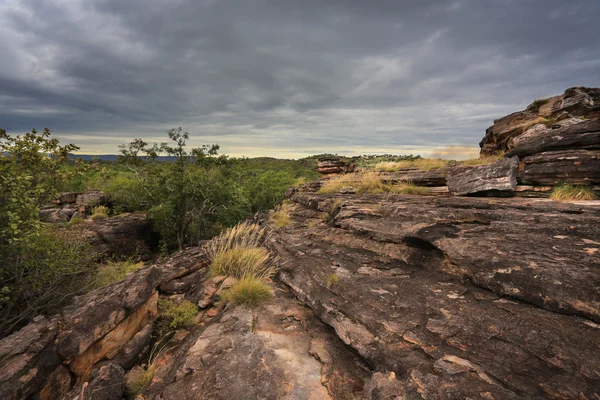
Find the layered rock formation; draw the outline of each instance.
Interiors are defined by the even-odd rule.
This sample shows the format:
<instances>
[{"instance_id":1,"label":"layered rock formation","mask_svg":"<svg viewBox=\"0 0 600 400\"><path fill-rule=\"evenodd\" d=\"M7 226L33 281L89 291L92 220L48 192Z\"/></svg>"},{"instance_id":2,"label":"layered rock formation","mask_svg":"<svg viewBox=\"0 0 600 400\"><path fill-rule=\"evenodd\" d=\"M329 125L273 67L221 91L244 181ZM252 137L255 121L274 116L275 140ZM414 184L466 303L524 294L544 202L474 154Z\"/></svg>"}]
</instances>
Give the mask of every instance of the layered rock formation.
<instances>
[{"instance_id":1,"label":"layered rock formation","mask_svg":"<svg viewBox=\"0 0 600 400\"><path fill-rule=\"evenodd\" d=\"M90 190L81 193L77 192L69 192L61 193L55 201L51 204L47 205L40 210L40 216L43 221L50 222L68 222L74 217L79 218L83 218L95 207L101 205L105 205L107 201L106 195L101 190Z\"/></svg>"}]
</instances>

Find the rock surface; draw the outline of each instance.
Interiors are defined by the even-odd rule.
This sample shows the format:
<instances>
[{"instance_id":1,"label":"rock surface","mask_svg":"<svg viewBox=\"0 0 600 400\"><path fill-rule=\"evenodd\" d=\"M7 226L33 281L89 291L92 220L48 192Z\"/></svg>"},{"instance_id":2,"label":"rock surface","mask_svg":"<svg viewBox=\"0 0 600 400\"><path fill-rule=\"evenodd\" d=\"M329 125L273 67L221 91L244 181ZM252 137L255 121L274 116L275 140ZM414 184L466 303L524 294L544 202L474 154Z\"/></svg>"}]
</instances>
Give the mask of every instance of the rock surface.
<instances>
[{"instance_id":1,"label":"rock surface","mask_svg":"<svg viewBox=\"0 0 600 400\"><path fill-rule=\"evenodd\" d=\"M519 161L517 156L510 158L504 158L491 164L475 166L459 166L448 168L447 179L448 189L452 195L463 195L489 191L513 192L517 184L517 174L519 167Z\"/></svg>"},{"instance_id":2,"label":"rock surface","mask_svg":"<svg viewBox=\"0 0 600 400\"><path fill-rule=\"evenodd\" d=\"M559 124L560 115L565 112L577 117L583 117L594 120L600 118L600 88L575 87L566 90L562 95L553 97L542 101L535 101L526 110L514 113L494 121L494 125L488 128L485 136L480 143L481 154L490 155L509 150L509 141L523 134L529 128L537 123L547 122L549 118L556 117Z\"/></svg>"},{"instance_id":3,"label":"rock surface","mask_svg":"<svg viewBox=\"0 0 600 400\"><path fill-rule=\"evenodd\" d=\"M600 300L597 289L600 285L598 253L600 249L600 207L598 203L564 204L544 200L457 198L429 198L405 196L354 196L347 198L329 226L318 222L340 196L299 194L294 197L293 223L289 228L277 230L271 237L270 248L282 259L280 278L325 322L333 327L340 338L359 353L375 370L393 372L395 380L385 380L399 398L451 399L480 398L508 399L517 398L593 398L600 395L599 354L597 350L600 339ZM328 287L328 276L338 275L338 282Z\"/></svg>"},{"instance_id":4,"label":"rock surface","mask_svg":"<svg viewBox=\"0 0 600 400\"><path fill-rule=\"evenodd\" d=\"M519 179L523 184L542 185L556 185L562 183L566 183L587 185L591 185L600 183L600 150L567 150L563 151L549 151L528 156L523 159L523 170L519 174Z\"/></svg>"},{"instance_id":5,"label":"rock surface","mask_svg":"<svg viewBox=\"0 0 600 400\"><path fill-rule=\"evenodd\" d=\"M357 166L351 162L337 157L331 157L319 159L317 167L318 172L323 175L334 174L340 174L353 172L357 170Z\"/></svg>"}]
</instances>

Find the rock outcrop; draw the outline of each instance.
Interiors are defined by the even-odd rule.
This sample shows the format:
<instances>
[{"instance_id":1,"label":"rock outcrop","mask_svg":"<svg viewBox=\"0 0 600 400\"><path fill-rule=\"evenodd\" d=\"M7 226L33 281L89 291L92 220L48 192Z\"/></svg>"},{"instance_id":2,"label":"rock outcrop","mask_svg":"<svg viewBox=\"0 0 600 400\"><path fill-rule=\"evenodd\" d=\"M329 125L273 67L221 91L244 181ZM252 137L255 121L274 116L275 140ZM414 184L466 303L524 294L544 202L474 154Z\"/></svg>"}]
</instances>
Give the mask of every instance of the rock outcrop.
<instances>
[{"instance_id":1,"label":"rock outcrop","mask_svg":"<svg viewBox=\"0 0 600 400\"><path fill-rule=\"evenodd\" d=\"M336 174L340 174L353 172L357 170L358 166L353 163L349 160L343 159L339 157L328 157L319 159L317 167L318 172L323 175Z\"/></svg>"},{"instance_id":2,"label":"rock outcrop","mask_svg":"<svg viewBox=\"0 0 600 400\"><path fill-rule=\"evenodd\" d=\"M517 185L517 175L519 167L519 160L517 156L510 158L505 158L491 164L475 166L456 166L448 169L447 183L450 194L455 195L462 195L493 191L498 192L514 192Z\"/></svg>"},{"instance_id":3,"label":"rock outcrop","mask_svg":"<svg viewBox=\"0 0 600 400\"><path fill-rule=\"evenodd\" d=\"M582 117L592 120L600 119L600 88L575 87L566 90L563 95L541 100L536 100L525 110L511 114L495 121L493 126L486 130L486 134L480 143L482 155L490 155L511 150L509 144L512 140L517 138L538 123L548 124L550 129L553 125L568 125L573 122L573 118ZM560 122L567 120L571 118L571 122Z\"/></svg>"}]
</instances>

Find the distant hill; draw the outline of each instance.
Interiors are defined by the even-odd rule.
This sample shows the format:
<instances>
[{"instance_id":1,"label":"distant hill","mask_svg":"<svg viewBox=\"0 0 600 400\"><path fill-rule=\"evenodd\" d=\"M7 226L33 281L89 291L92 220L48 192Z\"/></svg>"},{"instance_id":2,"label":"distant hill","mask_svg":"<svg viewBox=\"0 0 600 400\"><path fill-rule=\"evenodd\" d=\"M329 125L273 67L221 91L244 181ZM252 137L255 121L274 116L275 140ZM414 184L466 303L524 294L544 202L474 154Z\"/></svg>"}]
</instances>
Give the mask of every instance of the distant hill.
<instances>
[{"instance_id":1,"label":"distant hill","mask_svg":"<svg viewBox=\"0 0 600 400\"><path fill-rule=\"evenodd\" d=\"M115 154L90 155L88 154L69 154L69 159L81 159L84 161L91 161L95 159L98 159L102 161L114 162L117 161L119 156ZM160 162L169 161L174 161L176 157L170 156L159 156L156 160Z\"/></svg>"}]
</instances>

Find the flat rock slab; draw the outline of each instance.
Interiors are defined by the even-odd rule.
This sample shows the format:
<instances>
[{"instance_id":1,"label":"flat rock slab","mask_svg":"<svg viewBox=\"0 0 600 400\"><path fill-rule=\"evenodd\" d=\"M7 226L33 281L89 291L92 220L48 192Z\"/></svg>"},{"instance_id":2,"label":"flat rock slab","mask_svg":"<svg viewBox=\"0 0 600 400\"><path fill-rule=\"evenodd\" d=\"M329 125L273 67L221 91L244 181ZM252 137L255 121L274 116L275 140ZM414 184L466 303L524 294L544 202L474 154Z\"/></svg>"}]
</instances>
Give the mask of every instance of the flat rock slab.
<instances>
[{"instance_id":1,"label":"flat rock slab","mask_svg":"<svg viewBox=\"0 0 600 400\"><path fill-rule=\"evenodd\" d=\"M591 185L600 183L600 150L580 150L551 151L528 156L523 159L524 167L523 171L519 173L519 180L525 184L540 185L553 185L564 183Z\"/></svg>"},{"instance_id":2,"label":"flat rock slab","mask_svg":"<svg viewBox=\"0 0 600 400\"><path fill-rule=\"evenodd\" d=\"M333 327L339 337L367 360L374 369L386 373L374 380L385 386L385 393L403 398L446 399L483 398L505 399L594 398L600 395L600 352L600 325L589 318L600 318L599 295L600 205L564 204L545 200L458 198L418 198L407 196L311 196L304 194L293 198L297 205L291 211L293 223L285 229L273 230L268 246L281 260L280 278L325 322ZM342 198L343 204L328 226L322 221L322 214ZM337 282L328 285L332 274L337 275Z\"/></svg>"},{"instance_id":3,"label":"flat rock slab","mask_svg":"<svg viewBox=\"0 0 600 400\"><path fill-rule=\"evenodd\" d=\"M448 168L447 175L447 185L451 194L459 196L484 192L492 190L497 191L514 191L517 184L517 176L519 165L518 156L511 158L504 158L492 164L475 166L459 166Z\"/></svg>"}]
</instances>

